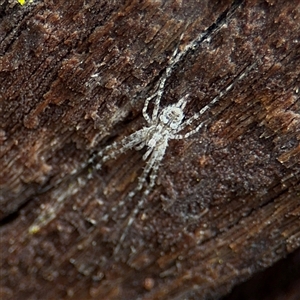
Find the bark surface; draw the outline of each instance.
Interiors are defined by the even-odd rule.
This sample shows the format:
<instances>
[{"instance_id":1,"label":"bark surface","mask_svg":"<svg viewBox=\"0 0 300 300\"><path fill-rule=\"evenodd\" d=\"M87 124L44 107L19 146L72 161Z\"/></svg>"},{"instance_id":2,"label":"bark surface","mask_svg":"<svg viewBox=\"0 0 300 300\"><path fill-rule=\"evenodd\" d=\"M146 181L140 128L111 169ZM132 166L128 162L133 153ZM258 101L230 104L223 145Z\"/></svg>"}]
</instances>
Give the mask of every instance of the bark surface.
<instances>
[{"instance_id":1,"label":"bark surface","mask_svg":"<svg viewBox=\"0 0 300 300\"><path fill-rule=\"evenodd\" d=\"M300 1L208 1L185 0L151 1L36 1L20 6L17 1L0 0L0 151L1 285L0 299L217 299L229 293L233 287L272 265L300 247L300 39ZM170 142L153 189L129 230L119 252L113 255L129 215L144 192L129 200L128 193L134 189L145 164L142 158L144 151L131 150L105 163L100 171L86 162L102 148L145 126L142 111L145 99L153 93L176 46L180 51L192 41L196 43L177 63L166 83L161 106L176 102L184 95L190 94L185 112L188 119L221 93L220 100L199 118L199 122L205 121L207 126L188 139ZM294 259L296 269L292 280L299 280L300 259ZM296 299L300 294L295 288L285 299Z\"/></svg>"}]
</instances>

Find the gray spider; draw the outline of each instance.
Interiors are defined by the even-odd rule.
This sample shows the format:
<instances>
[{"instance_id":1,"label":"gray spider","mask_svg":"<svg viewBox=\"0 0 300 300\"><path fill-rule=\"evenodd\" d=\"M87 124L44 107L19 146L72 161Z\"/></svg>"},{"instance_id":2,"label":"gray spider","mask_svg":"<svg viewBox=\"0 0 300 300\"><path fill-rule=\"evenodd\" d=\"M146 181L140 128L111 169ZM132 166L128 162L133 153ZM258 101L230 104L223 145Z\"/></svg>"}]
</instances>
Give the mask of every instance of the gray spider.
<instances>
[{"instance_id":1,"label":"gray spider","mask_svg":"<svg viewBox=\"0 0 300 300\"><path fill-rule=\"evenodd\" d=\"M147 149L142 159L146 161L146 165L142 173L134 190L129 193L127 199L131 199L140 191L145 187L145 189L135 207L126 219L123 232L115 249L114 254L118 252L129 228L140 210L144 205L146 196L150 193L155 184L159 167L164 156L170 140L175 140L186 139L200 130L206 122L201 122L193 129L185 133L180 132L184 132L207 111L215 104L219 101L221 97L233 87L235 83L245 76L246 73L256 65L256 62L245 68L238 77L235 78L230 85L229 85L198 112L194 114L191 118L185 119L184 110L187 102L188 94L181 98L177 103L171 104L163 108L160 107L160 103L164 90L166 80L169 78L174 66L193 44L191 42L183 51L178 53L176 48L165 71L159 82L155 92L149 97L145 101L142 112L147 125L128 136L107 146L90 159L89 163L93 162L95 157L101 157L100 162L96 165L96 169L100 169L102 164L110 159L114 158L118 155L124 153L128 150L133 149L140 150L146 147ZM149 103L155 99L151 118L147 112ZM124 205L124 201L121 201L118 206ZM146 183L149 176L149 184Z\"/></svg>"},{"instance_id":2,"label":"gray spider","mask_svg":"<svg viewBox=\"0 0 300 300\"><path fill-rule=\"evenodd\" d=\"M130 227L138 213L144 204L145 198L150 192L154 186L158 171L168 146L169 140L177 140L187 138L195 133L203 126L203 122L199 124L196 128L186 133L179 134L192 124L194 120L197 120L200 114L203 114L208 107L185 121L184 109L187 102L188 94L181 98L177 103L169 105L161 109L160 102L166 78L165 75L159 85L158 91L146 99L143 110L143 116L147 123L146 126L119 141L113 143L107 146L95 155L102 158L95 168L100 169L103 163L131 149L142 150L145 146L147 149L142 159L146 161L146 165L138 181L137 186L128 195L129 200L145 187L142 196L127 219L124 230L115 249L114 253L117 253L127 233L128 228ZM154 98L156 97L151 118L147 112L148 104ZM149 184L146 183L149 176ZM121 206L124 202L118 204ZM93 157L90 162L94 161Z\"/></svg>"},{"instance_id":3,"label":"gray spider","mask_svg":"<svg viewBox=\"0 0 300 300\"><path fill-rule=\"evenodd\" d=\"M150 180L149 184L144 192L146 196L151 190L154 185L158 169L168 146L169 140L175 139L175 140L187 138L196 132L202 127L203 123L201 123L194 129L184 134L178 134L182 131L197 118L198 114L191 118L184 121L184 109L186 105L187 94L176 103L159 110L159 102L157 99L151 119L146 111L149 103L149 97L146 101L143 111L143 116L147 122L146 126L126 137L122 140L109 145L96 155L102 157L102 159L100 163L96 165L96 169L99 169L103 163L119 154L121 154L132 148L140 150L146 146L147 150L142 159L146 161L146 166L141 176L138 181L138 184L135 190L129 193L129 197L132 198L136 192L142 189L149 174L150 174Z\"/></svg>"}]
</instances>

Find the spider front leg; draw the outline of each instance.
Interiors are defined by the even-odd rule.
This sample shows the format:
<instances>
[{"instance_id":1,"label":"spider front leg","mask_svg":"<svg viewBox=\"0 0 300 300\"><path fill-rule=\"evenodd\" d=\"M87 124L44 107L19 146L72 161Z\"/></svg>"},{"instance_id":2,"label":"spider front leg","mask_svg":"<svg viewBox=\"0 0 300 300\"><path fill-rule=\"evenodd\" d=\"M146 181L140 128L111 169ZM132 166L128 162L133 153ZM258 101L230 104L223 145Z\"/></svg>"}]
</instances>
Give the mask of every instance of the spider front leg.
<instances>
[{"instance_id":1,"label":"spider front leg","mask_svg":"<svg viewBox=\"0 0 300 300\"><path fill-rule=\"evenodd\" d=\"M160 106L160 101L163 95L165 82L167 78L167 71L160 80L157 89L155 93L154 93L145 100L144 106L142 111L144 119L146 120L148 124L150 124L157 120L159 108ZM149 103L153 98L156 98L154 104L154 106L152 114L152 118L151 119L147 112L147 111Z\"/></svg>"},{"instance_id":2,"label":"spider front leg","mask_svg":"<svg viewBox=\"0 0 300 300\"><path fill-rule=\"evenodd\" d=\"M147 111L149 103L156 95L157 94L154 94L152 95L147 98L146 98L142 112L144 118L149 125L151 122L150 116L148 115Z\"/></svg>"},{"instance_id":3,"label":"spider front leg","mask_svg":"<svg viewBox=\"0 0 300 300\"><path fill-rule=\"evenodd\" d=\"M207 111L215 104L218 102L223 94L222 95L221 93L217 96L200 110L199 112L195 114L190 118L186 120L179 126L178 131L178 132L184 129L191 124L200 117ZM193 133L189 134L189 136L196 132L202 127L201 122L194 131L193 129Z\"/></svg>"},{"instance_id":4,"label":"spider front leg","mask_svg":"<svg viewBox=\"0 0 300 300\"><path fill-rule=\"evenodd\" d=\"M164 73L159 81L158 87L156 89L155 93L154 93L149 97L145 100L145 102L143 110L143 116L150 125L151 121L156 121L158 117L158 115L160 104L161 99L164 92L164 88L166 81L170 76L171 75L173 66L178 62L181 56L177 56L179 48L176 48L173 53L168 64ZM148 105L149 103L153 98L156 98L155 101L153 110L152 115L152 120L150 117L147 112ZM183 35L183 33L180 38L180 40L182 39Z\"/></svg>"},{"instance_id":5,"label":"spider front leg","mask_svg":"<svg viewBox=\"0 0 300 300\"><path fill-rule=\"evenodd\" d=\"M189 137L199 131L203 126L207 126L206 122L201 122L196 128L184 134L176 134L174 135L174 139L185 139Z\"/></svg>"},{"instance_id":6,"label":"spider front leg","mask_svg":"<svg viewBox=\"0 0 300 300\"><path fill-rule=\"evenodd\" d=\"M193 116L189 119L188 119L181 124L178 129L178 132L182 130L193 123L196 120L210 109L216 104L218 103L223 96L227 93L235 86L237 82L247 75L249 71L257 65L256 61L247 67L235 78L233 80L228 86L224 88L224 90L219 92L219 94L210 101L210 102L200 109L200 111ZM189 132L187 136L183 136L180 138L185 138L193 134L199 130L202 126L202 124L198 125L196 129Z\"/></svg>"}]
</instances>

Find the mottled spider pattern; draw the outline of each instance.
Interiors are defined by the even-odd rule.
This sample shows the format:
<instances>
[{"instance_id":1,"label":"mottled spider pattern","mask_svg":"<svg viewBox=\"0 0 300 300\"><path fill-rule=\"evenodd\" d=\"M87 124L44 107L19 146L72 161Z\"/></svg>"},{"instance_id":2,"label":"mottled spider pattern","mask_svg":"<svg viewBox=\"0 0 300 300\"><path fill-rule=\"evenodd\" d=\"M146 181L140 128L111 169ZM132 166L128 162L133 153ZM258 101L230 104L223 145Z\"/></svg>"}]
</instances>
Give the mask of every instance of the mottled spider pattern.
<instances>
[{"instance_id":1,"label":"mottled spider pattern","mask_svg":"<svg viewBox=\"0 0 300 300\"><path fill-rule=\"evenodd\" d=\"M230 84L198 112L191 117L186 119L184 111L189 93L179 99L179 101L162 108L160 104L161 99L164 92L166 81L170 76L174 67L188 50L193 46L193 41L183 49L185 50L179 53L177 48L171 57L170 61L164 73L160 79L154 93L146 99L143 108L142 113L146 123L144 127L128 136L105 147L90 159L88 163L93 163L96 157L101 157L100 162L96 164L96 169L100 169L103 163L120 155L131 149L140 150L147 148L142 160L146 161L145 167L141 175L138 179L137 186L126 196L126 201L132 200L136 194L144 189L137 203L132 211L126 219L123 231L114 252L115 255L119 250L124 240L129 229L139 212L145 204L146 198L154 187L157 176L158 170L165 154L170 140L179 140L188 138L200 130L205 125L206 121L199 122L200 117L214 105L219 101L221 97L233 87L235 83L243 77L256 63L245 68ZM148 105L153 100L153 110L151 116L148 113ZM118 206L124 205L124 201L121 201ZM194 128L188 131L189 127Z\"/></svg>"},{"instance_id":2,"label":"mottled spider pattern","mask_svg":"<svg viewBox=\"0 0 300 300\"><path fill-rule=\"evenodd\" d=\"M96 165L96 169L100 169L103 163L114 158L118 155L124 153L130 149L140 150L146 147L146 151L142 159L147 162L144 169L138 180L137 186L127 195L130 200L140 191L145 188L140 199L128 218L126 222L125 228L119 240L119 246L123 242L128 229L133 222L136 216L144 204L145 198L150 192L154 186L158 171L170 140L178 140L187 138L195 133L202 127L204 123L200 123L196 128L185 133L180 134L198 118L198 113L189 119L185 120L184 109L186 105L186 100L189 95L184 96L176 103L167 106L161 109L160 106L161 95L160 91L162 87L161 83L157 93L154 94L156 97L153 110L151 118L147 112L149 102L155 98L153 95L146 99L143 111L143 116L147 123L144 127L119 141L107 146L96 155L102 158L100 162ZM149 182L146 181L149 176Z\"/></svg>"}]
</instances>

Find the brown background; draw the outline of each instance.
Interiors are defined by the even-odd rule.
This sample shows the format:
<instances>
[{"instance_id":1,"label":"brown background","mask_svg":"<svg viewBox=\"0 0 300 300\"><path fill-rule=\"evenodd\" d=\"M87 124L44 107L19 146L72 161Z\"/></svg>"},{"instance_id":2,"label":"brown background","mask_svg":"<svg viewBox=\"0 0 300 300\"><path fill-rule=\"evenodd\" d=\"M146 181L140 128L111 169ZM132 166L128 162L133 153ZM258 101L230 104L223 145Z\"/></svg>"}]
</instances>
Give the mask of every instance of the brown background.
<instances>
[{"instance_id":1,"label":"brown background","mask_svg":"<svg viewBox=\"0 0 300 300\"><path fill-rule=\"evenodd\" d=\"M1 189L0 215L1 219L1 295L4 299L220 299L236 285L275 264L273 269L255 277L229 297L261 299L299 299L299 266L300 222L300 103L299 98L300 74L300 1L80 1L38 1L21 7L16 1L0 1L0 17ZM129 202L127 195L135 186L143 168L142 151L132 150L109 161L98 172L87 161L95 153L115 140L119 140L145 125L141 112L146 97L151 95L175 48L183 49L192 39L198 42L177 64L166 84L161 106L176 102L185 93L190 93L185 116L190 117L233 83L233 88L222 96L219 102L199 119L207 122L207 127L186 140L170 142L157 178L157 183L129 230L118 254L112 255L129 215L142 193ZM252 63L257 63L241 80L235 81ZM283 274L282 285L272 279L272 274ZM289 254L293 253L283 263L274 264ZM265 291L260 294L253 287ZM125 206L117 205L124 200Z\"/></svg>"}]
</instances>

